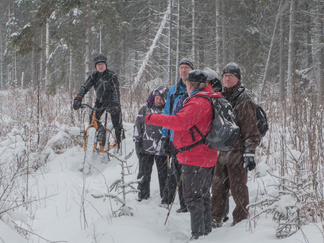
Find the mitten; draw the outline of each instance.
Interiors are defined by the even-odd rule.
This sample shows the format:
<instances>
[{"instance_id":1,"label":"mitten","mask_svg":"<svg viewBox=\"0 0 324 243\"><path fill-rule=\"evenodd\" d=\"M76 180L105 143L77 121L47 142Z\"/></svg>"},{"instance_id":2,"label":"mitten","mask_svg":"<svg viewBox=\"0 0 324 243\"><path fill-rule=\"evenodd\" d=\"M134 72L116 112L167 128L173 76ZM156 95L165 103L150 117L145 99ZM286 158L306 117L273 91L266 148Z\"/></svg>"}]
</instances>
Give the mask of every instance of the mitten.
<instances>
[{"instance_id":1,"label":"mitten","mask_svg":"<svg viewBox=\"0 0 324 243\"><path fill-rule=\"evenodd\" d=\"M81 106L82 101L82 97L78 96L74 98L73 108L74 110L78 110Z\"/></svg>"},{"instance_id":2,"label":"mitten","mask_svg":"<svg viewBox=\"0 0 324 243\"><path fill-rule=\"evenodd\" d=\"M170 155L170 144L169 137L167 136L162 136L161 141L161 154Z\"/></svg>"}]
</instances>

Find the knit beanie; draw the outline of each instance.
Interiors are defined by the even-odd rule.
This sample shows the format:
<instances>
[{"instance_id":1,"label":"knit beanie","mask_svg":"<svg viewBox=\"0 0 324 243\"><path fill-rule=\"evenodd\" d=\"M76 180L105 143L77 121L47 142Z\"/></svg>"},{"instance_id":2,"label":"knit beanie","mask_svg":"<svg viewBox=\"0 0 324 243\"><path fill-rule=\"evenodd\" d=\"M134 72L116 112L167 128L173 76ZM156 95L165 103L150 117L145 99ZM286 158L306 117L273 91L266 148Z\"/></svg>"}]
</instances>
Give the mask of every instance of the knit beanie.
<instances>
[{"instance_id":1,"label":"knit beanie","mask_svg":"<svg viewBox=\"0 0 324 243\"><path fill-rule=\"evenodd\" d=\"M194 67L193 60L191 58L187 57L184 58L180 61L179 66L180 68L180 65L184 64L187 65L192 69L194 69Z\"/></svg>"}]
</instances>

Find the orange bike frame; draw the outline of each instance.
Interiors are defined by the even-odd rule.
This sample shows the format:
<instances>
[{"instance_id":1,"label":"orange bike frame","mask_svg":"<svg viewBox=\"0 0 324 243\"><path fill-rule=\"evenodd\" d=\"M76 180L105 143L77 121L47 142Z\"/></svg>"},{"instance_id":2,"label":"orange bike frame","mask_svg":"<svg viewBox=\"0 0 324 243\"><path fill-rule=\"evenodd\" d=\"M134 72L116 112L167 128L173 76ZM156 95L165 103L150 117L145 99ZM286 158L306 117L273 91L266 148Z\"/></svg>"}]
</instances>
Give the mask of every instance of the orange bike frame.
<instances>
[{"instance_id":1,"label":"orange bike frame","mask_svg":"<svg viewBox=\"0 0 324 243\"><path fill-rule=\"evenodd\" d=\"M97 131L98 127L98 119L96 117L96 112L94 111L92 115L92 119L91 122L87 128L86 127L84 142L84 151L86 151L86 143L87 133L89 128L94 127ZM103 144L102 146L102 141L99 141L99 145L100 149L99 152L101 153L105 153L116 147L117 147L117 141L115 137L113 136L112 131L104 127L106 131L110 133L115 142L115 144L111 145L112 144L108 144L108 148L109 149L105 150ZM94 146L94 151L96 150L97 144L96 142Z\"/></svg>"}]
</instances>

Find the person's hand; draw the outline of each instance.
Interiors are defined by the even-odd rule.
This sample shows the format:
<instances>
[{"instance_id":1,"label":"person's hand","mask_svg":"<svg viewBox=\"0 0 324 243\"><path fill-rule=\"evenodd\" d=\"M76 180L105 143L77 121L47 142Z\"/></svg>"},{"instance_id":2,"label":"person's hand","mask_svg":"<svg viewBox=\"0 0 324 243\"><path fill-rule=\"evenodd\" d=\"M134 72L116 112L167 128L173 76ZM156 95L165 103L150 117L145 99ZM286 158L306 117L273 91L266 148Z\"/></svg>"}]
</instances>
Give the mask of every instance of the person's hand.
<instances>
[{"instance_id":1,"label":"person's hand","mask_svg":"<svg viewBox=\"0 0 324 243\"><path fill-rule=\"evenodd\" d=\"M168 136L162 136L161 141L161 154L170 155L170 141Z\"/></svg>"},{"instance_id":2,"label":"person's hand","mask_svg":"<svg viewBox=\"0 0 324 243\"><path fill-rule=\"evenodd\" d=\"M255 152L254 150L245 150L244 154L243 155L244 160L243 167L244 169L245 167L246 171L252 171L256 166L256 164L254 160Z\"/></svg>"},{"instance_id":3,"label":"person's hand","mask_svg":"<svg viewBox=\"0 0 324 243\"><path fill-rule=\"evenodd\" d=\"M135 142L135 150L138 158L143 154L143 150L142 143L140 142Z\"/></svg>"},{"instance_id":4,"label":"person's hand","mask_svg":"<svg viewBox=\"0 0 324 243\"><path fill-rule=\"evenodd\" d=\"M78 110L80 107L81 109L82 97L78 96L74 98L73 107L74 110Z\"/></svg>"}]
</instances>

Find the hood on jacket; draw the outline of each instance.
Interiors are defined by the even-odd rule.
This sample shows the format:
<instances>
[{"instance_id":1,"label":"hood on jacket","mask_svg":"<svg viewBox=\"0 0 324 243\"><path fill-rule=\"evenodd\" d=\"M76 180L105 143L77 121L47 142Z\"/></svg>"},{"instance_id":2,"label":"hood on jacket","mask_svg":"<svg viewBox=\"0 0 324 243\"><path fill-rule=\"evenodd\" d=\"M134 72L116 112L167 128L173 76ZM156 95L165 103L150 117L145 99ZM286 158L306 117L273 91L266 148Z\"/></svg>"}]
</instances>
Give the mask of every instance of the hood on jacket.
<instances>
[{"instance_id":1,"label":"hood on jacket","mask_svg":"<svg viewBox=\"0 0 324 243\"><path fill-rule=\"evenodd\" d=\"M148 98L147 103L148 106L150 107L154 105L154 95L157 95L158 93L163 100L165 104L167 97L169 89L165 86L158 86L158 87L151 91Z\"/></svg>"}]
</instances>

